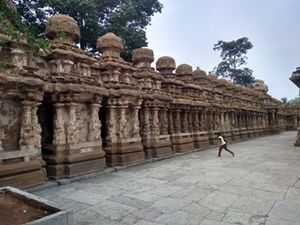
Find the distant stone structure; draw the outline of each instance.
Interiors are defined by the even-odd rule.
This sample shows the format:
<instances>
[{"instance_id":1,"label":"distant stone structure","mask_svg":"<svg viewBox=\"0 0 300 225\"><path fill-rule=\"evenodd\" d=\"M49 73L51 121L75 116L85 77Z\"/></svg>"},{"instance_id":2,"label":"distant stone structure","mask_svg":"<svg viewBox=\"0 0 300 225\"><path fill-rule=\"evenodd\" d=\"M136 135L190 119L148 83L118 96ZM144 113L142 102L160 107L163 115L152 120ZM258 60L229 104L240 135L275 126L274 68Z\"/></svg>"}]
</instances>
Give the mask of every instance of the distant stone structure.
<instances>
[{"instance_id":1,"label":"distant stone structure","mask_svg":"<svg viewBox=\"0 0 300 225\"><path fill-rule=\"evenodd\" d=\"M80 30L75 20L67 15L56 15L50 19L46 28L46 35L50 40L50 51L40 51L38 56L28 53L26 43L22 46L16 44L8 37L6 42L0 47L0 63L6 67L0 71L0 186L10 185L24 188L40 184L49 179L63 179L103 170L108 166L121 166L142 163L147 159L160 158L207 147L217 143L216 133L222 132L228 141L236 141L249 138L277 133L288 128L294 129L291 119L284 110L280 102L267 94L268 89L262 80L257 80L252 88L243 87L208 74L199 68L195 70L188 64L176 65L175 60L168 56L160 57L156 63L156 70L150 66L154 59L153 51L146 48L136 49L133 54L133 63L126 62L119 56L124 47L121 39L112 33L108 33L98 39L97 46L103 57L97 59L80 49L73 43L80 38Z\"/></svg>"},{"instance_id":2,"label":"distant stone structure","mask_svg":"<svg viewBox=\"0 0 300 225\"><path fill-rule=\"evenodd\" d=\"M299 104L297 104L287 108L288 114L289 115L288 119L288 123L291 129L296 129L298 130L297 139L295 143L295 146L300 146L300 101ZM299 89L300 90L300 67L298 67L297 66L296 71L293 72L291 77L290 79ZM300 91L299 93L300 96Z\"/></svg>"}]
</instances>

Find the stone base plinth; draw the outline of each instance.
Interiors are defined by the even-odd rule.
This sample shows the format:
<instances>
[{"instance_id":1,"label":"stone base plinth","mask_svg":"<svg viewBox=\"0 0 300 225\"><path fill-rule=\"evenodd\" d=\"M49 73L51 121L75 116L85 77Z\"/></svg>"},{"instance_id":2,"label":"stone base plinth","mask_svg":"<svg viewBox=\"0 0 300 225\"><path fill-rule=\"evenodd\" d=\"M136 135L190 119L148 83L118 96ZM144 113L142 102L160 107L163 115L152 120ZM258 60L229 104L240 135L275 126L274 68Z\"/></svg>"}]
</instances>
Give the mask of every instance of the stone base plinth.
<instances>
[{"instance_id":1,"label":"stone base plinth","mask_svg":"<svg viewBox=\"0 0 300 225\"><path fill-rule=\"evenodd\" d=\"M197 149L204 149L209 146L209 139L207 135L205 134L197 134L195 135L194 136L194 148Z\"/></svg>"},{"instance_id":2,"label":"stone base plinth","mask_svg":"<svg viewBox=\"0 0 300 225\"><path fill-rule=\"evenodd\" d=\"M108 144L105 148L107 165L112 166L123 166L133 164L137 164L142 162L145 161L145 154L143 150L143 147L141 143L141 139L137 140L130 141Z\"/></svg>"},{"instance_id":3,"label":"stone base plinth","mask_svg":"<svg viewBox=\"0 0 300 225\"><path fill-rule=\"evenodd\" d=\"M244 140L248 139L248 131L246 129L242 129L240 132L240 136L242 140Z\"/></svg>"},{"instance_id":4,"label":"stone base plinth","mask_svg":"<svg viewBox=\"0 0 300 225\"><path fill-rule=\"evenodd\" d=\"M229 130L225 130L227 131L222 131L220 132L221 134L227 142L227 143L231 143L233 140L232 136L232 132ZM217 144L219 144L219 140L216 141L218 141Z\"/></svg>"},{"instance_id":5,"label":"stone base plinth","mask_svg":"<svg viewBox=\"0 0 300 225\"><path fill-rule=\"evenodd\" d=\"M241 140L241 138L240 131L236 129L232 131L231 132L232 140L237 141Z\"/></svg>"},{"instance_id":6,"label":"stone base plinth","mask_svg":"<svg viewBox=\"0 0 300 225\"><path fill-rule=\"evenodd\" d=\"M192 138L190 134L174 134L176 135L172 135L171 139L174 152L180 153L185 152L192 151L194 149L194 145L193 140L194 142L193 136Z\"/></svg>"},{"instance_id":7,"label":"stone base plinth","mask_svg":"<svg viewBox=\"0 0 300 225\"><path fill-rule=\"evenodd\" d=\"M212 145L218 145L219 143L218 137L217 133L220 133L220 131L215 131L211 133L209 133L209 144Z\"/></svg>"},{"instance_id":8,"label":"stone base plinth","mask_svg":"<svg viewBox=\"0 0 300 225\"><path fill-rule=\"evenodd\" d=\"M169 135L160 135L162 136L154 137L144 137L143 139L143 143L144 149L146 156L147 159L164 157L169 156L174 154L172 147L172 146Z\"/></svg>"},{"instance_id":9,"label":"stone base plinth","mask_svg":"<svg viewBox=\"0 0 300 225\"><path fill-rule=\"evenodd\" d=\"M294 145L297 146L299 146L300 148L300 131L298 127L297 137L296 141Z\"/></svg>"},{"instance_id":10,"label":"stone base plinth","mask_svg":"<svg viewBox=\"0 0 300 225\"><path fill-rule=\"evenodd\" d=\"M67 145L63 146L49 146L42 151L49 154L43 154L43 158L46 162L46 168L48 177L52 179L56 179L69 178L90 173L97 172L104 170L106 163L105 157L105 153L100 146L94 146L90 143L86 143L78 145L70 146Z\"/></svg>"},{"instance_id":11,"label":"stone base plinth","mask_svg":"<svg viewBox=\"0 0 300 225\"><path fill-rule=\"evenodd\" d=\"M44 168L43 169L44 163L42 160L38 159L34 159L26 162L21 162L13 163L13 161L9 162L4 162L7 164L1 164L0 167L0 187L5 186L11 186L21 188L27 188L39 185L45 182L46 180L46 172Z\"/></svg>"}]
</instances>

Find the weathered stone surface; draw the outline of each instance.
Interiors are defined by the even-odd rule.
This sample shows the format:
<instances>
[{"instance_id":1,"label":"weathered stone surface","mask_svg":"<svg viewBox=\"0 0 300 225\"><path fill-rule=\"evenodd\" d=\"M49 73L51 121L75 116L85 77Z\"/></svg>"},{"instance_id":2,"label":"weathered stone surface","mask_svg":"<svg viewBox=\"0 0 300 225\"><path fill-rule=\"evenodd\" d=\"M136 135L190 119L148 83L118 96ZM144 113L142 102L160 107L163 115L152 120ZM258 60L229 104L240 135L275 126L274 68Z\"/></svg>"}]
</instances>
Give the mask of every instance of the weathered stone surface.
<instances>
[{"instance_id":1,"label":"weathered stone surface","mask_svg":"<svg viewBox=\"0 0 300 225\"><path fill-rule=\"evenodd\" d=\"M49 19L45 33L50 40L49 51L42 51L36 56L27 51L26 42L22 47L12 43L0 49L0 62L6 68L0 72L0 183L23 186L36 185L48 179L64 179L101 171L107 166L116 167L143 163L147 160L155 160L206 148L210 145L218 144L217 135L220 131L228 141L236 141L279 132L286 129L296 129L300 120L299 114L300 110L296 108L284 109L279 101L267 94L268 89L264 81L257 80L253 88L246 88L218 78L213 74L207 74L198 68L194 71L189 64L181 64L176 68L175 58L165 56L158 58L155 69L150 67L155 57L151 49L143 48L134 51L132 63L124 61L120 55L124 48L123 39L110 32L98 38L97 47L101 54L98 59L74 45L80 36L80 30L76 21L67 15L55 15ZM214 174L209 181L216 185L223 185L231 179L223 174ZM285 180L275 178L271 186L256 186L262 190L277 191ZM203 182L202 178L183 177L176 182L183 184L187 183L194 184ZM37 165L29 171L26 167L27 163ZM164 174L166 181L175 178L168 174ZM257 185L249 179L244 183ZM248 162L245 167L255 166ZM292 176L287 182L292 182Z\"/></svg>"},{"instance_id":2,"label":"weathered stone surface","mask_svg":"<svg viewBox=\"0 0 300 225\"><path fill-rule=\"evenodd\" d=\"M115 224L132 225L140 222L161 224L170 223L185 223L189 225L210 224L222 225L233 224L258 225L265 223L271 225L294 225L298 223L298 217L299 201L297 197L296 187L288 188L290 182L296 183L299 178L299 166L300 152L293 145L294 131L282 134L230 144L231 148L236 152L236 157L227 156L216 158L217 148L205 151L201 151L148 164L132 167L111 173L85 179L80 182L72 183L36 192L36 194L52 200L61 205L65 203L67 208L74 211L79 224L97 224L97 220L104 224ZM220 182L223 178L233 180L241 180L234 185L230 182ZM287 181L286 189L275 183L282 184ZM166 179L168 174L177 179ZM97 201L86 204L81 201ZM181 182L175 181L181 178L186 178ZM194 182L188 182L190 178ZM274 184L270 183L274 180Z\"/></svg>"},{"instance_id":3,"label":"weathered stone surface","mask_svg":"<svg viewBox=\"0 0 300 225\"><path fill-rule=\"evenodd\" d=\"M48 38L57 42L65 42L71 44L73 44L80 36L80 29L77 23L72 17L65 15L60 14L54 16L50 18L46 26L46 32L45 30L46 35Z\"/></svg>"}]
</instances>

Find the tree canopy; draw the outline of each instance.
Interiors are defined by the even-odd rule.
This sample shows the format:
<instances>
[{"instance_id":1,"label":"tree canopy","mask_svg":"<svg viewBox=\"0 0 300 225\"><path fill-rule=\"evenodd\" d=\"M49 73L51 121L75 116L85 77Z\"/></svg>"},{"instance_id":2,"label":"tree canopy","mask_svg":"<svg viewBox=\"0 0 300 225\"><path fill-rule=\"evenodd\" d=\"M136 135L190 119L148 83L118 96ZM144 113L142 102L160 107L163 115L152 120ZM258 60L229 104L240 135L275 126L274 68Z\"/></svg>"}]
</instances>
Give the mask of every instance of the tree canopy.
<instances>
[{"instance_id":1,"label":"tree canopy","mask_svg":"<svg viewBox=\"0 0 300 225\"><path fill-rule=\"evenodd\" d=\"M255 78L252 74L253 72L249 67L242 67L247 64L247 58L246 53L247 55L248 50L252 49L253 45L248 39L247 36L239 39L227 42L225 41L219 41L214 46L213 50L220 51L220 56L223 60L215 67L213 72L218 76L229 79L235 83L240 84L245 86L249 86L254 83Z\"/></svg>"},{"instance_id":2,"label":"tree canopy","mask_svg":"<svg viewBox=\"0 0 300 225\"><path fill-rule=\"evenodd\" d=\"M96 52L96 39L107 32L113 32L124 40L125 49L123 57L130 61L133 49L147 46L146 31L145 33L146 26L150 24L152 15L162 10L162 4L157 0L73 0L14 0L19 14L26 26L35 31L37 35L41 36L44 32L47 19L54 14L66 14L74 18L79 24L81 31L80 48L93 52Z\"/></svg>"},{"instance_id":3,"label":"tree canopy","mask_svg":"<svg viewBox=\"0 0 300 225\"><path fill-rule=\"evenodd\" d=\"M300 97L296 97L292 99L291 99L288 101L287 101L285 105L287 106L291 106L298 105L300 102Z\"/></svg>"}]
</instances>

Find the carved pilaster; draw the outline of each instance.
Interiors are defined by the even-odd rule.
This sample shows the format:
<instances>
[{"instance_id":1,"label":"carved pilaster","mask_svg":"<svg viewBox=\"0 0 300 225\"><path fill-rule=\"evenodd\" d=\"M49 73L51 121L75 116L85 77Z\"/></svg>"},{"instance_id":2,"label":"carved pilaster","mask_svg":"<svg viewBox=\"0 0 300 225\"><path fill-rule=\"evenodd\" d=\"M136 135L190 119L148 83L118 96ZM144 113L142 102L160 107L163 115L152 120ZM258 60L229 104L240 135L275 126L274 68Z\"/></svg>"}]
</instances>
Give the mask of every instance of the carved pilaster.
<instances>
[{"instance_id":1,"label":"carved pilaster","mask_svg":"<svg viewBox=\"0 0 300 225\"><path fill-rule=\"evenodd\" d=\"M127 117L128 101L126 100L121 100L121 104L119 106L119 115L120 121L119 134L119 138L123 139L128 137L128 132Z\"/></svg>"},{"instance_id":2,"label":"carved pilaster","mask_svg":"<svg viewBox=\"0 0 300 225\"><path fill-rule=\"evenodd\" d=\"M183 112L182 125L182 131L183 133L187 133L189 132L188 119L188 113L185 109Z\"/></svg>"},{"instance_id":3,"label":"carved pilaster","mask_svg":"<svg viewBox=\"0 0 300 225\"><path fill-rule=\"evenodd\" d=\"M193 115L192 111L189 111L188 114L188 129L191 134L193 131L193 117L192 119Z\"/></svg>"},{"instance_id":4,"label":"carved pilaster","mask_svg":"<svg viewBox=\"0 0 300 225\"><path fill-rule=\"evenodd\" d=\"M168 120L169 124L169 134L174 134L174 125L173 116L173 112L174 111L170 110L168 115L169 117L169 122Z\"/></svg>"},{"instance_id":5,"label":"carved pilaster","mask_svg":"<svg viewBox=\"0 0 300 225\"><path fill-rule=\"evenodd\" d=\"M116 124L117 122L116 117L117 119L116 108L116 103L115 99L110 99L108 100L107 111L107 118L106 122L107 126L107 132L106 141L114 142L117 138L117 129Z\"/></svg>"},{"instance_id":6,"label":"carved pilaster","mask_svg":"<svg viewBox=\"0 0 300 225\"><path fill-rule=\"evenodd\" d=\"M63 116L64 104L62 103L57 103L55 104L54 105L54 117L53 136L53 144L58 145L66 144L66 137L64 127L64 121Z\"/></svg>"},{"instance_id":7,"label":"carved pilaster","mask_svg":"<svg viewBox=\"0 0 300 225\"><path fill-rule=\"evenodd\" d=\"M225 128L225 120L224 116L225 112L223 111L221 111L220 114L220 121L221 121L220 123L220 127L223 131Z\"/></svg>"},{"instance_id":8,"label":"carved pilaster","mask_svg":"<svg viewBox=\"0 0 300 225\"><path fill-rule=\"evenodd\" d=\"M94 103L90 105L90 111L89 128L88 137L88 141L92 142L93 141L101 141L101 122L99 118L99 110L101 106L102 105Z\"/></svg>"},{"instance_id":9,"label":"carved pilaster","mask_svg":"<svg viewBox=\"0 0 300 225\"><path fill-rule=\"evenodd\" d=\"M153 108L152 109L152 134L156 136L158 136L160 133L160 127L158 115L159 108L155 107Z\"/></svg>"},{"instance_id":10,"label":"carved pilaster","mask_svg":"<svg viewBox=\"0 0 300 225\"><path fill-rule=\"evenodd\" d=\"M200 130L200 126L199 115L198 111L193 111L191 121L192 126L193 124L193 132L199 132Z\"/></svg>"},{"instance_id":11,"label":"carved pilaster","mask_svg":"<svg viewBox=\"0 0 300 225\"><path fill-rule=\"evenodd\" d=\"M137 104L133 106L133 122L132 137L140 137L140 124L139 115L139 111L141 108L141 100L139 100Z\"/></svg>"},{"instance_id":12,"label":"carved pilaster","mask_svg":"<svg viewBox=\"0 0 300 225\"><path fill-rule=\"evenodd\" d=\"M181 133L181 121L180 114L180 110L175 110L174 126L174 132L177 133Z\"/></svg>"},{"instance_id":13,"label":"carved pilaster","mask_svg":"<svg viewBox=\"0 0 300 225\"><path fill-rule=\"evenodd\" d=\"M77 121L77 117L76 113L77 105L76 103L70 103L66 106L68 106L69 120L67 124L67 130L66 128L67 134L67 143L70 144L76 144L78 141L78 134Z\"/></svg>"},{"instance_id":14,"label":"carved pilaster","mask_svg":"<svg viewBox=\"0 0 300 225\"><path fill-rule=\"evenodd\" d=\"M161 110L162 116L161 115L162 121L160 122L161 126L161 134L163 135L167 135L168 133L168 110L164 108L164 109Z\"/></svg>"},{"instance_id":15,"label":"carved pilaster","mask_svg":"<svg viewBox=\"0 0 300 225\"><path fill-rule=\"evenodd\" d=\"M32 107L33 103L28 101L23 101L22 104L22 110L21 123L20 140L19 145L20 143L20 150L25 150L33 148L33 134L32 129Z\"/></svg>"},{"instance_id":16,"label":"carved pilaster","mask_svg":"<svg viewBox=\"0 0 300 225\"><path fill-rule=\"evenodd\" d=\"M150 112L148 107L145 107L144 110L144 124L143 131L143 135L148 136L146 135L150 135Z\"/></svg>"},{"instance_id":17,"label":"carved pilaster","mask_svg":"<svg viewBox=\"0 0 300 225\"><path fill-rule=\"evenodd\" d=\"M38 117L37 112L39 103L35 103L32 108L31 115L32 126L33 140L33 146L38 149L42 148L41 147L41 134L42 130L40 125L38 121Z\"/></svg>"}]
</instances>

